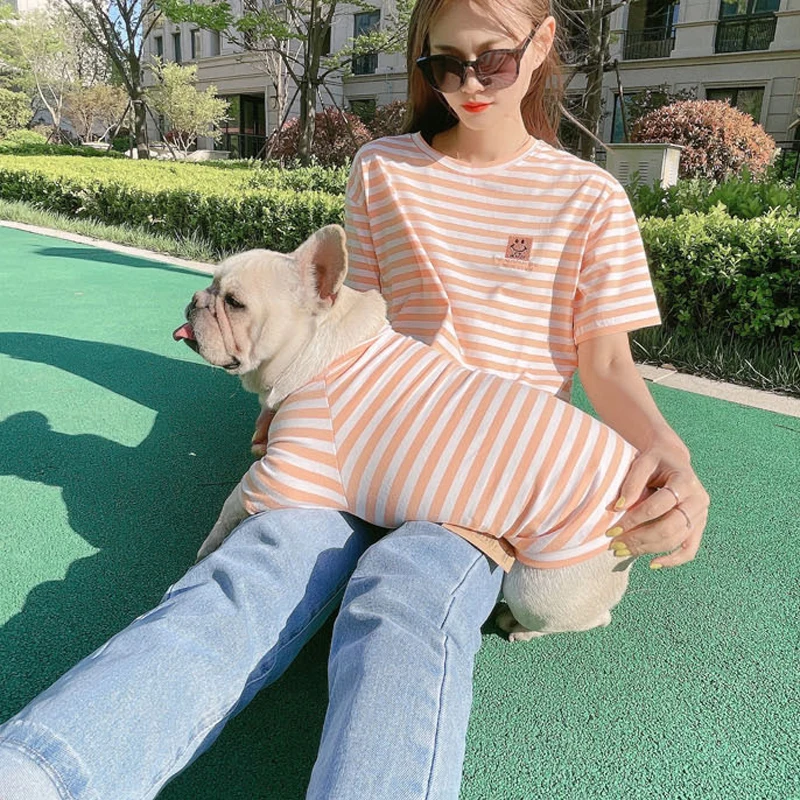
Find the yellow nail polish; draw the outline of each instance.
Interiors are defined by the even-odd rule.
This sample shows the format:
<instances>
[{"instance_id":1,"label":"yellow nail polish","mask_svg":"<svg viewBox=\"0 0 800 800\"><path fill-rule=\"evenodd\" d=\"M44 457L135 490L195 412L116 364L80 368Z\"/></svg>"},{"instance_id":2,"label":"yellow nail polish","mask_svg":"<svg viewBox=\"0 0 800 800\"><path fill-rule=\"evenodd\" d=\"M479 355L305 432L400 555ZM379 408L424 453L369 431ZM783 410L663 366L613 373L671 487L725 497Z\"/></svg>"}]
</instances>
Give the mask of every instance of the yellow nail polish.
<instances>
[{"instance_id":1,"label":"yellow nail polish","mask_svg":"<svg viewBox=\"0 0 800 800\"><path fill-rule=\"evenodd\" d=\"M651 561L650 565L650 569L653 570L659 570L663 568L663 564L659 563L652 563Z\"/></svg>"},{"instance_id":2,"label":"yellow nail polish","mask_svg":"<svg viewBox=\"0 0 800 800\"><path fill-rule=\"evenodd\" d=\"M629 557L633 554L626 548L620 548L613 551L616 557Z\"/></svg>"},{"instance_id":3,"label":"yellow nail polish","mask_svg":"<svg viewBox=\"0 0 800 800\"><path fill-rule=\"evenodd\" d=\"M608 537L615 537L623 533L623 528L616 526L611 529L607 531L605 535Z\"/></svg>"},{"instance_id":4,"label":"yellow nail polish","mask_svg":"<svg viewBox=\"0 0 800 800\"><path fill-rule=\"evenodd\" d=\"M621 496L617 502L614 506L615 510L620 510L624 508L626 500L624 496Z\"/></svg>"}]
</instances>

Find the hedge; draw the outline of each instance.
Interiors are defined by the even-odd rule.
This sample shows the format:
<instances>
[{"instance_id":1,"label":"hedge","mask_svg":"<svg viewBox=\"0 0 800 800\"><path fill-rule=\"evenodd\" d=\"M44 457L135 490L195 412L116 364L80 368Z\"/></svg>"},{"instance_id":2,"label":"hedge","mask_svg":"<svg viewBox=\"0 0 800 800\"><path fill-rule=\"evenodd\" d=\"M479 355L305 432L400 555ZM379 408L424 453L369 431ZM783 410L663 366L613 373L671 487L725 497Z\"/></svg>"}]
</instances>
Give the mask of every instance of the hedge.
<instances>
[{"instance_id":1,"label":"hedge","mask_svg":"<svg viewBox=\"0 0 800 800\"><path fill-rule=\"evenodd\" d=\"M312 168L295 176L275 169L240 168L234 164L215 168L200 164L41 157L0 156L0 198L21 201L52 211L88 217L107 223L146 227L177 238L201 236L222 255L254 247L291 251L321 225L343 222L344 202L342 193L294 190L290 186L337 186L346 180L346 168L338 172ZM680 332L724 328L750 340L779 335L800 352L800 220L794 209L774 210L753 219L732 218L721 205L706 214L685 212L665 219L650 217L639 220L665 325Z\"/></svg>"},{"instance_id":2,"label":"hedge","mask_svg":"<svg viewBox=\"0 0 800 800\"><path fill-rule=\"evenodd\" d=\"M53 212L91 218L104 223L144 227L159 233L177 237L200 236L221 254L257 247L289 251L301 243L310 231L323 225L342 221L344 201L343 195L314 191L296 191L285 188L253 188L257 183L253 170L209 169L203 165L70 158L0 156L0 197L12 201L22 201Z\"/></svg>"},{"instance_id":3,"label":"hedge","mask_svg":"<svg viewBox=\"0 0 800 800\"><path fill-rule=\"evenodd\" d=\"M707 214L685 213L670 219L649 218L639 221L665 326L683 332L718 329L731 330L744 338L759 339L779 335L800 352L800 220L796 214L775 211L751 220L733 219L719 206Z\"/></svg>"}]
</instances>

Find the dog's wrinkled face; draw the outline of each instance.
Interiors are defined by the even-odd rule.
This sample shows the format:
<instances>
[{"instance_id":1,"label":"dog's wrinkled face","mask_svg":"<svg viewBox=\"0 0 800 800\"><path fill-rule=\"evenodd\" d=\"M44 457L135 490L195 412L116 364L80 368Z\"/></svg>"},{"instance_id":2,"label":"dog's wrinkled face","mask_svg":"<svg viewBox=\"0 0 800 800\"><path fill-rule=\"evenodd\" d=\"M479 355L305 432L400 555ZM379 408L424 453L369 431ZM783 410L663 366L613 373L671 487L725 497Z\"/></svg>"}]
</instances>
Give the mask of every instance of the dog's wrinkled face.
<instances>
[{"instance_id":1,"label":"dog's wrinkled face","mask_svg":"<svg viewBox=\"0 0 800 800\"><path fill-rule=\"evenodd\" d=\"M330 308L347 271L343 229L338 226L328 226L314 234L292 254L286 255L266 250L251 250L228 258L219 265L211 285L204 290L196 292L186 310L187 323L173 333L176 340L182 339L212 365L220 367L233 374L244 375L274 361L289 362L314 334L320 313Z\"/></svg>"}]
</instances>

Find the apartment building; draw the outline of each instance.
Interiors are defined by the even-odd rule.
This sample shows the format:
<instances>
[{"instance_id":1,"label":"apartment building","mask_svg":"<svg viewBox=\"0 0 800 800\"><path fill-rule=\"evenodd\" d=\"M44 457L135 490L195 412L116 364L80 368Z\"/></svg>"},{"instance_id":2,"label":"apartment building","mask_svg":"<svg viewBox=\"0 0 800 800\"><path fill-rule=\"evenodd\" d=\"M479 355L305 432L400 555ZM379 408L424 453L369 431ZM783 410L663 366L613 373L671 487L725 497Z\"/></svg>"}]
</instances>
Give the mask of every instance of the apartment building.
<instances>
[{"instance_id":1,"label":"apartment building","mask_svg":"<svg viewBox=\"0 0 800 800\"><path fill-rule=\"evenodd\" d=\"M618 59L618 70L606 73L604 84L604 116L602 139L611 142L623 140L618 87L621 82L624 97L643 89L666 85L671 92L692 88L700 99L724 99L752 115L780 143L800 138L800 126L789 129L800 101L800 0L633 0L612 15L612 58ZM199 88L214 83L220 96L230 99L232 120L223 146L237 156L255 156L266 136L280 123L262 55L244 52L218 35L185 24L175 25L167 21L148 38L148 51L169 60L198 63ZM328 83L328 89L318 97L318 109L335 103L360 114L406 96L405 55L379 53L359 58L353 66L353 74ZM391 0L377 0L373 12L344 2L338 5L330 36L330 52L335 52L357 33L382 24L391 10ZM584 80L578 75L569 86L570 94L580 94Z\"/></svg>"}]
</instances>

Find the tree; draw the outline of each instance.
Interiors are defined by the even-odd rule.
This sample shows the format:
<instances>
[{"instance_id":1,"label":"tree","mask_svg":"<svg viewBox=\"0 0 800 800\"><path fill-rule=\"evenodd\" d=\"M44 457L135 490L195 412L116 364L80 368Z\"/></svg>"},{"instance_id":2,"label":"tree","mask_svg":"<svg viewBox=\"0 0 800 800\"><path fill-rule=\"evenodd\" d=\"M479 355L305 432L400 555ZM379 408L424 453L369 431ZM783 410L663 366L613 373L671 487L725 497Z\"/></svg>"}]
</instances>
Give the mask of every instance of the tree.
<instances>
[{"instance_id":1,"label":"tree","mask_svg":"<svg viewBox=\"0 0 800 800\"><path fill-rule=\"evenodd\" d=\"M362 0L344 4L335 0L286 0L278 5L272 0L243 0L244 14L237 14L227 0L210 0L209 4L196 4L182 0L161 0L161 8L167 17L176 22L190 21L204 28L224 33L228 39L248 51L271 54L273 58L272 69L280 64L297 88L300 103L298 156L303 163L309 163L314 135L314 111L318 97L324 89L335 104L326 82L332 75L347 73L355 57L376 52L394 52L404 48L413 0L397 0L382 29L363 33L351 39L347 46L331 54L326 54L330 41L330 31L336 14L345 4L351 14L353 7L374 10Z\"/></svg>"},{"instance_id":2,"label":"tree","mask_svg":"<svg viewBox=\"0 0 800 800\"><path fill-rule=\"evenodd\" d=\"M158 58L154 64L154 75L157 82L155 86L147 89L146 97L152 108L169 119L171 126L170 132L172 139L185 155L200 135L219 139L218 125L226 118L229 102L216 97L216 87L212 85L202 92L196 89L197 65L182 66L175 63L164 63Z\"/></svg>"},{"instance_id":3,"label":"tree","mask_svg":"<svg viewBox=\"0 0 800 800\"><path fill-rule=\"evenodd\" d=\"M62 0L81 23L89 36L96 45L107 57L113 67L114 74L124 88L133 108L134 128L138 157L145 158L149 156L147 145L145 89L143 82L143 49L148 36L161 19L161 13L157 5L157 0L85 0Z\"/></svg>"},{"instance_id":4,"label":"tree","mask_svg":"<svg viewBox=\"0 0 800 800\"><path fill-rule=\"evenodd\" d=\"M609 48L611 36L610 17L619 8L627 4L629 0L554 0L553 9L562 30L562 40L570 45L564 54L567 73L567 84L576 74L585 74L586 86L577 115L585 129L581 131L579 139L581 157L590 160L594 158L602 114L602 87L604 74L615 66L610 57Z\"/></svg>"},{"instance_id":5,"label":"tree","mask_svg":"<svg viewBox=\"0 0 800 800\"><path fill-rule=\"evenodd\" d=\"M105 130L98 137L103 140L123 117L129 105L127 94L121 87L103 83L99 83L89 87L80 87L66 94L65 115L83 141L91 141L98 126Z\"/></svg>"},{"instance_id":6,"label":"tree","mask_svg":"<svg viewBox=\"0 0 800 800\"><path fill-rule=\"evenodd\" d=\"M47 9L28 13L17 19L5 18L0 36L0 50L18 88L31 96L35 109L44 109L49 113L53 128L52 135L59 136L66 94L76 87L93 82L107 72L106 62L87 42L83 28L69 11L56 4L51 4Z\"/></svg>"}]
</instances>

